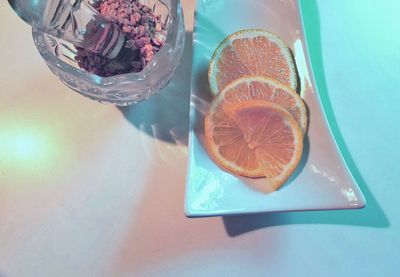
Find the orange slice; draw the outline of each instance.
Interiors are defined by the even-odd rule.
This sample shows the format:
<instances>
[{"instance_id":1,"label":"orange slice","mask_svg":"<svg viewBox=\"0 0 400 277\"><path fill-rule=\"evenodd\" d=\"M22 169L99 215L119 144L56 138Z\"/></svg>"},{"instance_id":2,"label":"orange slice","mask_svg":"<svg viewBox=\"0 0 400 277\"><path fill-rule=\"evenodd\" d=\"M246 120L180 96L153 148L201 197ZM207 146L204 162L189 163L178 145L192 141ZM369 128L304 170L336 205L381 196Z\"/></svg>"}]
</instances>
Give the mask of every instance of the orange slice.
<instances>
[{"instance_id":1,"label":"orange slice","mask_svg":"<svg viewBox=\"0 0 400 277\"><path fill-rule=\"evenodd\" d=\"M305 133L307 126L307 115L305 106L300 96L289 87L273 79L261 76L245 76L235 80L228 85L216 96L225 100L223 101L231 103L240 101L257 100L266 100L278 104L290 113L298 123L303 134Z\"/></svg>"},{"instance_id":2,"label":"orange slice","mask_svg":"<svg viewBox=\"0 0 400 277\"><path fill-rule=\"evenodd\" d=\"M209 65L209 69L208 73L210 89L213 95L216 95L232 81L244 75L259 75L273 78L289 86L295 91L297 88L297 75L295 66L289 49L281 39L277 36L264 30L256 29L246 29L234 33L221 42L214 52Z\"/></svg>"},{"instance_id":3,"label":"orange slice","mask_svg":"<svg viewBox=\"0 0 400 277\"><path fill-rule=\"evenodd\" d=\"M223 98L215 98L205 119L205 146L212 159L221 167L233 173L248 177L266 177L267 182L275 189L279 188L293 172L300 161L303 145L303 139L301 131L296 121L287 111L278 105L264 100L254 100L239 102L225 103Z\"/></svg>"}]
</instances>

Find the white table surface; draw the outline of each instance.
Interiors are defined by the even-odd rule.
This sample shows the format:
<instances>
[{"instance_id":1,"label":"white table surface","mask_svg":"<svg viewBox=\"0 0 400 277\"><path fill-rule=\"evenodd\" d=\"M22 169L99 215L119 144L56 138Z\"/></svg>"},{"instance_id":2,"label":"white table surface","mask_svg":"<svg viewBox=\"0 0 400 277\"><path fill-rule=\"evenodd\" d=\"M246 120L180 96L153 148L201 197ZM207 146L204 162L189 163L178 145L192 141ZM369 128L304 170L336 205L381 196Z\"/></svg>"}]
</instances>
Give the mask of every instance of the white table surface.
<instances>
[{"instance_id":1,"label":"white table surface","mask_svg":"<svg viewBox=\"0 0 400 277\"><path fill-rule=\"evenodd\" d=\"M34 47L29 28L11 10L6 1L0 2L0 277L25 276L399 276L400 247L399 198L400 87L399 83L400 63L399 3L395 0L382 1L340 0L317 0L321 31L320 40L326 86L338 128L356 167L356 173L368 204L364 210L268 214L225 218L187 219L183 213L184 189L186 175L191 46L194 0L183 0L187 33L187 43L183 61L174 79L164 92L143 103L126 108L100 104L85 98L67 88L50 72Z\"/></svg>"}]
</instances>

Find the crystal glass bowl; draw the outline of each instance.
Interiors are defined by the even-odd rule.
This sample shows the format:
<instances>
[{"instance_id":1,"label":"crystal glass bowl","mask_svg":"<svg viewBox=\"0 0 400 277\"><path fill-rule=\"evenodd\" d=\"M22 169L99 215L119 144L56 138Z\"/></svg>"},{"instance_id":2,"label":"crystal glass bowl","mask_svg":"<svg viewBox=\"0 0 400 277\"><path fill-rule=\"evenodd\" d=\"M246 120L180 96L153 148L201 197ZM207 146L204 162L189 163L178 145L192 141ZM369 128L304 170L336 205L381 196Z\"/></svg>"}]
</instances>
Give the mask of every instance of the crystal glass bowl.
<instances>
[{"instance_id":1,"label":"crystal glass bowl","mask_svg":"<svg viewBox=\"0 0 400 277\"><path fill-rule=\"evenodd\" d=\"M101 77L80 69L75 60L76 50L73 45L64 41L42 33L34 29L32 31L35 44L39 52L53 73L67 86L85 96L103 103L110 103L123 106L132 104L146 99L161 90L170 80L174 72L180 61L183 52L184 44L185 32L182 9L180 0L142 0L141 2L155 9L156 14L161 15L161 19L166 21L167 25L167 35L165 44L149 63L145 67L141 72L122 74L110 77Z\"/></svg>"}]
</instances>

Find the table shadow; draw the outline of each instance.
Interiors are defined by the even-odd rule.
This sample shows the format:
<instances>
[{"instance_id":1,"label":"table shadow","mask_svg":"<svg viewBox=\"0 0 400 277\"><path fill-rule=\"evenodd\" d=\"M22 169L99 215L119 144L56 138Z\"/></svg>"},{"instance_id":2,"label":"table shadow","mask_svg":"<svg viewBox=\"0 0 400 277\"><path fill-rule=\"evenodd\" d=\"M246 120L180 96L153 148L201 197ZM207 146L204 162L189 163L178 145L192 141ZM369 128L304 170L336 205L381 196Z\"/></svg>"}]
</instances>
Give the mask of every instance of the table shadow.
<instances>
[{"instance_id":1,"label":"table shadow","mask_svg":"<svg viewBox=\"0 0 400 277\"><path fill-rule=\"evenodd\" d=\"M145 101L130 106L118 108L129 122L143 132L152 137L172 144L187 145L189 128L189 110L191 77L192 45L192 32L186 32L185 37L185 43L183 55L181 61L168 85L157 94L152 96Z\"/></svg>"},{"instance_id":2,"label":"table shadow","mask_svg":"<svg viewBox=\"0 0 400 277\"><path fill-rule=\"evenodd\" d=\"M317 88L331 129L343 157L357 183L366 199L367 205L364 209L358 210L315 211L299 212L290 212L268 213L252 215L223 217L223 221L227 234L233 237L258 229L273 226L296 224L325 224L340 225L363 226L381 228L386 228L390 226L389 220L368 187L368 186L357 167L346 145L337 123L332 107L328 91L323 64L323 58L321 48L321 38L319 12L316 0L309 0L305 1L300 1L304 24L307 31L307 42L309 53L312 53L312 66Z\"/></svg>"}]
</instances>

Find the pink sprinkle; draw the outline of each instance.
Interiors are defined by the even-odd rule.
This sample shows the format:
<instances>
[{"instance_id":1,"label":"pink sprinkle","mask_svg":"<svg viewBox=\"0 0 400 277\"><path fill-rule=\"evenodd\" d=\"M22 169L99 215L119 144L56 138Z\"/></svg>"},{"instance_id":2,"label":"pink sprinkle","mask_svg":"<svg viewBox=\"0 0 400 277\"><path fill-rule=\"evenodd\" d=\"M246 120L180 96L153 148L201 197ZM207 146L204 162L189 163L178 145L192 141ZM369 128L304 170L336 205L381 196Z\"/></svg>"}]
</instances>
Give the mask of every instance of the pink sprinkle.
<instances>
[{"instance_id":1,"label":"pink sprinkle","mask_svg":"<svg viewBox=\"0 0 400 277\"><path fill-rule=\"evenodd\" d=\"M133 15L135 19L136 22L139 22L141 19L141 17L140 13L137 12L136 11Z\"/></svg>"},{"instance_id":2,"label":"pink sprinkle","mask_svg":"<svg viewBox=\"0 0 400 277\"><path fill-rule=\"evenodd\" d=\"M152 42L153 44L159 46L160 46L160 44L158 40L154 38L153 37Z\"/></svg>"},{"instance_id":3,"label":"pink sprinkle","mask_svg":"<svg viewBox=\"0 0 400 277\"><path fill-rule=\"evenodd\" d=\"M118 16L117 15L117 11L115 9L111 9L109 13L109 16L114 17ZM114 19L115 23L116 22L118 21Z\"/></svg>"},{"instance_id":4,"label":"pink sprinkle","mask_svg":"<svg viewBox=\"0 0 400 277\"><path fill-rule=\"evenodd\" d=\"M137 33L138 33L139 36L143 36L145 33L145 27L141 25L140 25Z\"/></svg>"},{"instance_id":5,"label":"pink sprinkle","mask_svg":"<svg viewBox=\"0 0 400 277\"><path fill-rule=\"evenodd\" d=\"M110 11L110 7L106 5L104 6L103 7L101 11L102 14L106 14L107 15Z\"/></svg>"},{"instance_id":6,"label":"pink sprinkle","mask_svg":"<svg viewBox=\"0 0 400 277\"><path fill-rule=\"evenodd\" d=\"M152 52L148 52L150 53L147 53L145 57L145 61L148 62L152 60L154 56L154 53Z\"/></svg>"},{"instance_id":7,"label":"pink sprinkle","mask_svg":"<svg viewBox=\"0 0 400 277\"><path fill-rule=\"evenodd\" d=\"M124 22L127 21L129 22L128 17L129 19L129 14L128 16L125 12L125 10L124 10L118 15L119 17L124 19Z\"/></svg>"},{"instance_id":8,"label":"pink sprinkle","mask_svg":"<svg viewBox=\"0 0 400 277\"><path fill-rule=\"evenodd\" d=\"M122 29L124 31L122 32L129 33L131 32L131 27L130 27L126 25L124 25Z\"/></svg>"},{"instance_id":9,"label":"pink sprinkle","mask_svg":"<svg viewBox=\"0 0 400 277\"><path fill-rule=\"evenodd\" d=\"M130 15L130 23L133 25L137 24L136 23L135 17L132 15Z\"/></svg>"},{"instance_id":10,"label":"pink sprinkle","mask_svg":"<svg viewBox=\"0 0 400 277\"><path fill-rule=\"evenodd\" d=\"M147 44L144 46L147 51L152 51L153 50L153 46L151 44Z\"/></svg>"}]
</instances>

